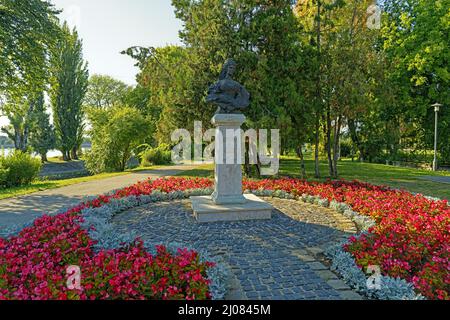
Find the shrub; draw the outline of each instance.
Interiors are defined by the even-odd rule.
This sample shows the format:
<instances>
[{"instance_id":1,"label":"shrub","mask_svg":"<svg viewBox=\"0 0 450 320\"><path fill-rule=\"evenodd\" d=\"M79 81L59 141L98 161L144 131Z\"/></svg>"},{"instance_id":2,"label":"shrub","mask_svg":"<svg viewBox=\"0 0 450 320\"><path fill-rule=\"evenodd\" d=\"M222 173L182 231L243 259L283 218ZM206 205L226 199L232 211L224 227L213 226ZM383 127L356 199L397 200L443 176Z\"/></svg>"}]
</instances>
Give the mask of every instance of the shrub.
<instances>
[{"instance_id":1,"label":"shrub","mask_svg":"<svg viewBox=\"0 0 450 320\"><path fill-rule=\"evenodd\" d=\"M10 187L15 186L30 184L37 176L41 168L41 164L39 160L33 157L29 154L18 150L16 150L0 160L0 184Z\"/></svg>"},{"instance_id":2,"label":"shrub","mask_svg":"<svg viewBox=\"0 0 450 320\"><path fill-rule=\"evenodd\" d=\"M133 152L137 157L140 163L141 161L142 163L142 156L145 152L146 151L152 147L149 144L145 143L138 146L133 149Z\"/></svg>"},{"instance_id":3,"label":"shrub","mask_svg":"<svg viewBox=\"0 0 450 320\"><path fill-rule=\"evenodd\" d=\"M124 171L128 162L132 156L132 151L148 136L149 126L149 121L136 108L117 106L106 110L92 108L88 110L88 116L92 126L90 133L92 142L92 149L86 155L86 167L90 172L95 174L106 171Z\"/></svg>"},{"instance_id":4,"label":"shrub","mask_svg":"<svg viewBox=\"0 0 450 320\"><path fill-rule=\"evenodd\" d=\"M172 160L171 159L171 155L170 146L165 144L163 144L155 148L150 148L146 150L141 153L141 165L144 166L157 165L170 164Z\"/></svg>"},{"instance_id":5,"label":"shrub","mask_svg":"<svg viewBox=\"0 0 450 320\"><path fill-rule=\"evenodd\" d=\"M350 157L354 157L356 153L356 151L351 139L342 139L340 145L340 156L343 157L347 158Z\"/></svg>"},{"instance_id":6,"label":"shrub","mask_svg":"<svg viewBox=\"0 0 450 320\"><path fill-rule=\"evenodd\" d=\"M8 173L9 173L9 169L3 168L1 166L1 161L0 163L0 186L2 186L6 185Z\"/></svg>"}]
</instances>

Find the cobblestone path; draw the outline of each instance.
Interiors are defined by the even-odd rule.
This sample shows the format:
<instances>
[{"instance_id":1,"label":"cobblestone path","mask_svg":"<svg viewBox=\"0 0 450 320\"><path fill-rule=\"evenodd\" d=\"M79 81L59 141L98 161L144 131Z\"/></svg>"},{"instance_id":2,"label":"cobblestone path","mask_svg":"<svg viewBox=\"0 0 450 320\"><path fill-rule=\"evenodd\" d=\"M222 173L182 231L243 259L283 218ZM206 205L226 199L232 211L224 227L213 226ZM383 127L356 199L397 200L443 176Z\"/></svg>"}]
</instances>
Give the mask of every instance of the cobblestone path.
<instances>
[{"instance_id":1,"label":"cobblestone path","mask_svg":"<svg viewBox=\"0 0 450 320\"><path fill-rule=\"evenodd\" d=\"M325 248L356 232L354 224L343 216L329 209L293 200L265 199L273 204L276 209L271 220L222 223L198 224L193 217L188 200L153 204L133 209L115 217L113 222L120 231L135 230L142 239L157 244L171 242L177 242L190 247L206 249L211 256L221 255L232 272L227 299L267 299L271 300L328 299L362 299L354 292L322 263L320 258Z\"/></svg>"}]
</instances>

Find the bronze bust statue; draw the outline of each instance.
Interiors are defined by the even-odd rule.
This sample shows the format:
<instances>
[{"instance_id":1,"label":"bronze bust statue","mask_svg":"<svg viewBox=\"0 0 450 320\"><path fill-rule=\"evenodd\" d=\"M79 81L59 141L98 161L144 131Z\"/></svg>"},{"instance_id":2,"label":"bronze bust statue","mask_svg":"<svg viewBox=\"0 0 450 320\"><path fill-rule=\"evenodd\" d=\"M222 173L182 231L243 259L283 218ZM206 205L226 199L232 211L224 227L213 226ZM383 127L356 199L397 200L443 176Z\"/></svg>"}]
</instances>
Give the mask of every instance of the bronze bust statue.
<instances>
[{"instance_id":1,"label":"bronze bust statue","mask_svg":"<svg viewBox=\"0 0 450 320\"><path fill-rule=\"evenodd\" d=\"M216 113L238 113L248 107L250 103L250 94L242 85L232 79L232 77L236 69L236 62L232 59L228 59L224 64L223 68L219 77L219 81L209 88L206 101L219 107Z\"/></svg>"}]
</instances>

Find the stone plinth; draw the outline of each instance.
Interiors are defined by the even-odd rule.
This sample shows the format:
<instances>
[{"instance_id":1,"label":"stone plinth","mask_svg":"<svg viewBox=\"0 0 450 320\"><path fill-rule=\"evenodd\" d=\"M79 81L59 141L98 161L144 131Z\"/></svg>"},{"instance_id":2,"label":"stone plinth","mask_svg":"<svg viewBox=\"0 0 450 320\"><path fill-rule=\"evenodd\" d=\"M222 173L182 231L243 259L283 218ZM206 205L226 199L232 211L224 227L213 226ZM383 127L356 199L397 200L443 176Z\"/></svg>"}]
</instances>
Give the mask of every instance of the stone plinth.
<instances>
[{"instance_id":1,"label":"stone plinth","mask_svg":"<svg viewBox=\"0 0 450 320\"><path fill-rule=\"evenodd\" d=\"M202 223L213 222L226 222L250 220L256 220L271 219L271 215L273 207L271 205L254 195L244 195L245 203L239 204L233 204L221 205L215 204L210 196L196 197L191 197L191 201L194 215L198 222Z\"/></svg>"},{"instance_id":2,"label":"stone plinth","mask_svg":"<svg viewBox=\"0 0 450 320\"><path fill-rule=\"evenodd\" d=\"M198 222L240 221L245 220L251 220L270 219L273 207L264 201L253 195L243 195L242 184L242 160L243 151L242 138L240 129L246 118L241 114L217 114L213 117L212 122L216 127L216 132L215 139L216 143L215 152L215 188L214 192L211 196L197 197L192 197L191 202L194 214Z\"/></svg>"},{"instance_id":3,"label":"stone plinth","mask_svg":"<svg viewBox=\"0 0 450 320\"><path fill-rule=\"evenodd\" d=\"M242 145L240 133L241 126L245 121L246 117L242 114L216 114L212 120L212 124L216 126L216 133L215 137L216 141L215 156L215 190L211 198L215 204L244 204L246 200L242 193ZM235 137L232 133L236 133Z\"/></svg>"}]
</instances>

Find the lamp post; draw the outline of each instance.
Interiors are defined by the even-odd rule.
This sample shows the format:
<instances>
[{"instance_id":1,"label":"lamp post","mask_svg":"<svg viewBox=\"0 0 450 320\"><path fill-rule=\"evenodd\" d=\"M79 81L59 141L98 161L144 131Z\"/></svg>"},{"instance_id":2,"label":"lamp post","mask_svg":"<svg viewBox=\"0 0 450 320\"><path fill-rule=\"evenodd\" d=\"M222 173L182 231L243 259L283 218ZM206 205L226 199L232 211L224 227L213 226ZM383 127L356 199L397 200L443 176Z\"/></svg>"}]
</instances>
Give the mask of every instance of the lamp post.
<instances>
[{"instance_id":1,"label":"lamp post","mask_svg":"<svg viewBox=\"0 0 450 320\"><path fill-rule=\"evenodd\" d=\"M434 107L435 115L435 129L434 148L434 154L433 167L433 171L437 171L438 167L437 156L437 147L438 129L438 113L442 105L438 103L436 103L431 106Z\"/></svg>"}]
</instances>

